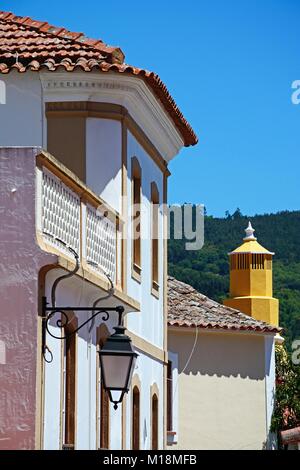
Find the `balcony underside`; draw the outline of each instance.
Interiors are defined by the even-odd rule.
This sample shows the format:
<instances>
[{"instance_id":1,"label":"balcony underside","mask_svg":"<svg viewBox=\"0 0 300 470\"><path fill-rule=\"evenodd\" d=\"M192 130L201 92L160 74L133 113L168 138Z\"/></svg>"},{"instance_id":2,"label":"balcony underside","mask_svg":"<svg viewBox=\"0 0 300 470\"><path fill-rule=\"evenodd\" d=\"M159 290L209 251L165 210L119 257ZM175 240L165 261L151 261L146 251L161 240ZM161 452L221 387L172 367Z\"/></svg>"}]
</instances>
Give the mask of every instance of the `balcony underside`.
<instances>
[{"instance_id":1,"label":"balcony underside","mask_svg":"<svg viewBox=\"0 0 300 470\"><path fill-rule=\"evenodd\" d=\"M99 306L115 307L119 306L123 306L126 314L130 312L140 312L140 303L124 293L117 288L115 288L112 296L106 299L111 285L104 279L103 279L91 270L80 267L74 279L80 290L82 285L86 296L90 299L88 305L92 306L93 302L99 298L105 298L103 302L99 302ZM74 263L59 255L57 259L57 264L49 267L50 269L55 271L55 277L58 277L70 272L74 269ZM63 288L63 280L59 288ZM76 302L77 298L73 301Z\"/></svg>"}]
</instances>

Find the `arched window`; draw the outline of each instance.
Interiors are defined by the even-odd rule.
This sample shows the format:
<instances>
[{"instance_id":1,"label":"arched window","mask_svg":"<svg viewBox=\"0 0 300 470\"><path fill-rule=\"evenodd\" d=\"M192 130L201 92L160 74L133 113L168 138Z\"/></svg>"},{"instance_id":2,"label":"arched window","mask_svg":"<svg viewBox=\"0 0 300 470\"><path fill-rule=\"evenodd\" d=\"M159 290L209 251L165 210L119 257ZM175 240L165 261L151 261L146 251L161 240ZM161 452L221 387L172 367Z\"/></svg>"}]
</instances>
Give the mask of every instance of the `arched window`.
<instances>
[{"instance_id":1,"label":"arched window","mask_svg":"<svg viewBox=\"0 0 300 470\"><path fill-rule=\"evenodd\" d=\"M73 313L73 317L69 319L68 323L64 330L67 337L69 335L65 342L65 389L64 406L65 410L64 423L64 443L63 447L66 449L74 449L75 445L76 423L75 419L76 409L76 334L74 334L74 330L78 328L78 322Z\"/></svg>"},{"instance_id":2,"label":"arched window","mask_svg":"<svg viewBox=\"0 0 300 470\"><path fill-rule=\"evenodd\" d=\"M132 201L133 205L132 216L132 233L133 243L132 247L133 253L132 258L133 270L133 274L138 277L140 276L141 272L141 168L139 162L135 156L132 160Z\"/></svg>"},{"instance_id":3,"label":"arched window","mask_svg":"<svg viewBox=\"0 0 300 470\"><path fill-rule=\"evenodd\" d=\"M157 186L153 181L151 184L151 220L152 218L151 227L152 249L152 288L156 294L158 293L159 285L159 233L158 229L159 225L159 194Z\"/></svg>"},{"instance_id":4,"label":"arched window","mask_svg":"<svg viewBox=\"0 0 300 470\"><path fill-rule=\"evenodd\" d=\"M110 404L109 397L107 393L104 388L103 383L100 376L100 381L99 385L100 391L100 414L99 419L100 435L100 449L109 449L110 420ZM109 332L106 326L102 324L98 329L98 349L102 349L109 335ZM99 361L96 369L99 371Z\"/></svg>"},{"instance_id":5,"label":"arched window","mask_svg":"<svg viewBox=\"0 0 300 470\"><path fill-rule=\"evenodd\" d=\"M100 391L101 398L100 396L101 401L100 408L100 448L103 449L109 449L109 398L107 393L104 388L102 381L101 382Z\"/></svg>"},{"instance_id":6,"label":"arched window","mask_svg":"<svg viewBox=\"0 0 300 470\"><path fill-rule=\"evenodd\" d=\"M132 450L139 450L140 448L140 394L139 389L136 385L133 389L132 396Z\"/></svg>"},{"instance_id":7,"label":"arched window","mask_svg":"<svg viewBox=\"0 0 300 470\"><path fill-rule=\"evenodd\" d=\"M152 401L151 406L152 410L152 450L157 450L158 448L158 397L155 393L152 396Z\"/></svg>"}]
</instances>

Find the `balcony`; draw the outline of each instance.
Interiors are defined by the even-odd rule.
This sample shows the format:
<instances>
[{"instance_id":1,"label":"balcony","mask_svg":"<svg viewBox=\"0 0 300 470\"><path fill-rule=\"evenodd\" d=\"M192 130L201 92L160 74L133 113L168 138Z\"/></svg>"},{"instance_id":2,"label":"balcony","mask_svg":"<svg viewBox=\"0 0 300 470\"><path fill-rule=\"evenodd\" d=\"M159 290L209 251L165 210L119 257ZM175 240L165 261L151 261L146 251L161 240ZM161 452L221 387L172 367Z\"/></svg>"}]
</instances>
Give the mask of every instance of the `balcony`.
<instances>
[{"instance_id":1,"label":"balcony","mask_svg":"<svg viewBox=\"0 0 300 470\"><path fill-rule=\"evenodd\" d=\"M122 242L123 220L119 214L94 193L67 168L48 153L44 151L37 156L36 175L37 182L36 187L36 214L37 236L39 243L44 250L56 254L61 260L61 266L70 270L70 264L74 259L70 249L74 250L79 256L81 269L84 270L85 279L88 272L92 277L94 283L98 284L102 289L109 286L108 279L112 281L117 291L122 294L120 299L131 304L134 310L139 309L138 303L128 298L124 292L124 286L122 250Z\"/></svg>"}]
</instances>

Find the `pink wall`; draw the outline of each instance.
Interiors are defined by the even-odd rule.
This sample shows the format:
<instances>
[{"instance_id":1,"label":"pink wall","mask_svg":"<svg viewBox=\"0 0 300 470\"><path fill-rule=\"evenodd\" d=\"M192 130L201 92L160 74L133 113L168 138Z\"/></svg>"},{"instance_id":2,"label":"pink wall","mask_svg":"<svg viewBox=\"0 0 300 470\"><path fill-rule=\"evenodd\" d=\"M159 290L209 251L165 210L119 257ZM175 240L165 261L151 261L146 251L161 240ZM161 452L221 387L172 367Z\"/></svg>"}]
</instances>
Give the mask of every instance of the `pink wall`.
<instances>
[{"instance_id":1,"label":"pink wall","mask_svg":"<svg viewBox=\"0 0 300 470\"><path fill-rule=\"evenodd\" d=\"M40 150L36 148L0 148L0 344L0 449L33 449L35 445L36 383L36 371L37 359L40 353L37 349L38 274L42 266L55 262L56 258L42 251L38 246L35 239L35 156Z\"/></svg>"}]
</instances>

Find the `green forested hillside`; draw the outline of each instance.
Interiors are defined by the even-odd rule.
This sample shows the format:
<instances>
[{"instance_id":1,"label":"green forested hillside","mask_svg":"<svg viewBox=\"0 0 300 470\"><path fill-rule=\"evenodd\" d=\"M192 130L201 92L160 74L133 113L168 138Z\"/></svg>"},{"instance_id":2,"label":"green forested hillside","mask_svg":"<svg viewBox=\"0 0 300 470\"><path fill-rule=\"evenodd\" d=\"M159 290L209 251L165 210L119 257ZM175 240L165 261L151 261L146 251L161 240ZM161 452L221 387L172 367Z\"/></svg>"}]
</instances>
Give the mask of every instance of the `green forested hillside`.
<instances>
[{"instance_id":1,"label":"green forested hillside","mask_svg":"<svg viewBox=\"0 0 300 470\"><path fill-rule=\"evenodd\" d=\"M229 286L229 266L227 253L241 244L249 218L242 215L238 209L233 215L227 213L227 217L222 219L210 217L205 217L205 244L201 251L185 251L185 240L169 240L169 274L193 286L202 293L218 301L222 301L228 294ZM290 212L286 211L275 214L261 215L250 217L253 226L256 230L255 234L262 245L276 253L274 260L274 296L280 299L280 324L284 327L287 346L290 347L292 339L300 338L300 242L299 238L300 230L300 211Z\"/></svg>"}]
</instances>

